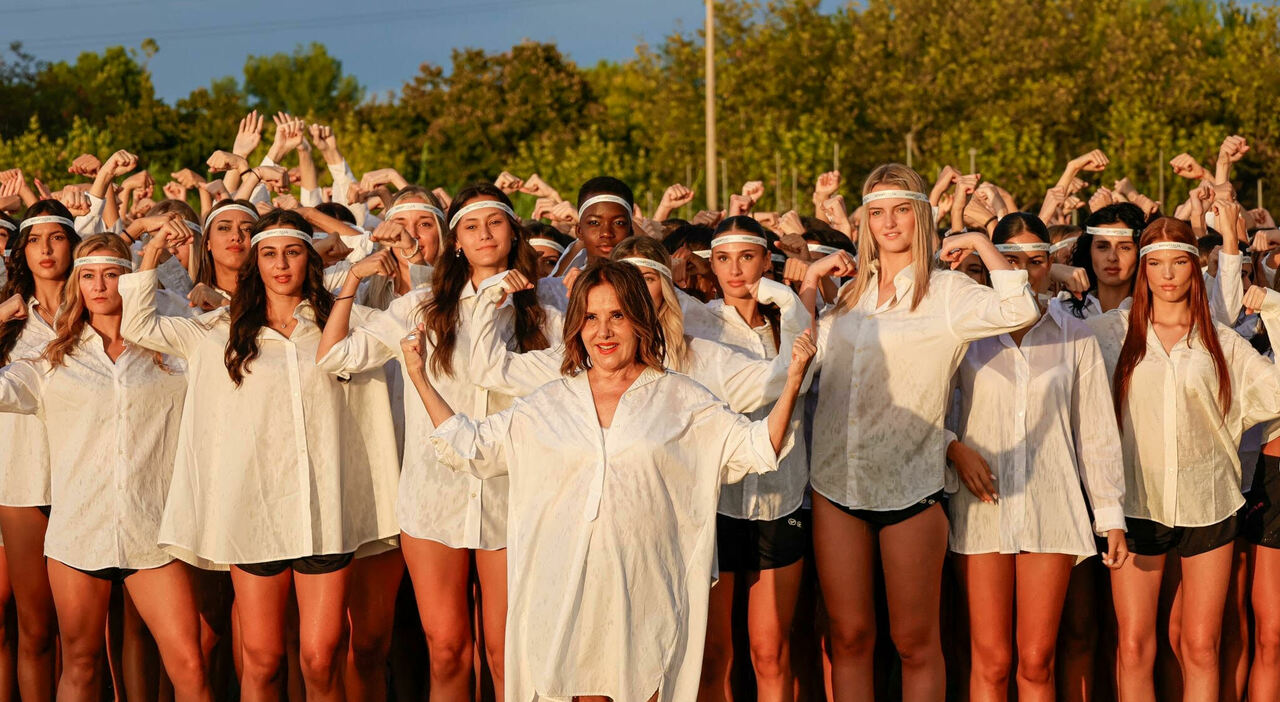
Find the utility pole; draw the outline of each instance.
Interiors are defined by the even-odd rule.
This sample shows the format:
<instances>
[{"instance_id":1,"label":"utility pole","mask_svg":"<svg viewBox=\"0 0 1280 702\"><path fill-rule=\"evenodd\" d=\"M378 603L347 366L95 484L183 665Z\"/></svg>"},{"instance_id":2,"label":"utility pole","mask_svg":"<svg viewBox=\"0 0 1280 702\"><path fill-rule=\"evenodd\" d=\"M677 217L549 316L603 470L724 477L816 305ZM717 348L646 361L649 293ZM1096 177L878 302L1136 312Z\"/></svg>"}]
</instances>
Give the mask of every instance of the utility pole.
<instances>
[{"instance_id":1,"label":"utility pole","mask_svg":"<svg viewBox=\"0 0 1280 702\"><path fill-rule=\"evenodd\" d=\"M707 177L706 187L707 209L711 211L717 210L717 188L719 181L717 174L716 124L715 87L715 70L714 55L715 51L714 28L714 0L705 0L706 11L705 28L705 110L706 150L705 154Z\"/></svg>"},{"instance_id":2,"label":"utility pole","mask_svg":"<svg viewBox=\"0 0 1280 702\"><path fill-rule=\"evenodd\" d=\"M970 159L969 166L969 173L972 174L977 172L976 167L976 160L977 148L969 148L968 151Z\"/></svg>"}]
</instances>

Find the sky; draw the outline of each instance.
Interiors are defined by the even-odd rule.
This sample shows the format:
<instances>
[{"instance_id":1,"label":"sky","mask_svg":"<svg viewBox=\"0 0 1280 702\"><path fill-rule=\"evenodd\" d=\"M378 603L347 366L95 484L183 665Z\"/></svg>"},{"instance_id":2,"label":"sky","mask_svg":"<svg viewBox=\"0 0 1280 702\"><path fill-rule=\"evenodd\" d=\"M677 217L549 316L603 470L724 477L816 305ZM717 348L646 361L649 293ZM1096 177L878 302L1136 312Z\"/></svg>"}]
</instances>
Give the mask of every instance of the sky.
<instances>
[{"instance_id":1,"label":"sky","mask_svg":"<svg viewBox=\"0 0 1280 702\"><path fill-rule=\"evenodd\" d=\"M318 40L342 62L344 71L357 77L370 95L396 91L426 62L448 67L453 48L478 48L499 52L525 39L555 43L578 65L592 65L601 60L625 60L633 56L638 43L658 44L673 31L692 32L703 24L704 6L702 0L333 0L276 0L0 0L1 47L20 39L26 51L45 61L72 60L80 53L117 45L136 47L146 38L154 38L161 49L149 64L158 96L171 102L223 75L242 79L245 57L292 51L296 46ZM824 0L823 8L837 3Z\"/></svg>"}]
</instances>

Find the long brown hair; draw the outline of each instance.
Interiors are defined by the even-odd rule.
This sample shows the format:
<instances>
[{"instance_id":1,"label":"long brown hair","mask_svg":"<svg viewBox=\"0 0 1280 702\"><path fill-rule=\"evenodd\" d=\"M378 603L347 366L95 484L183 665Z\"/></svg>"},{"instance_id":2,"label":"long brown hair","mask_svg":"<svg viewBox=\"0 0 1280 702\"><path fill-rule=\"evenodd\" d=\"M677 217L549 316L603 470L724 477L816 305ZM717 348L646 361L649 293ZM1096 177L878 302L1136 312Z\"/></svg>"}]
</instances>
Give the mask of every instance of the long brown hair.
<instances>
[{"instance_id":1,"label":"long brown hair","mask_svg":"<svg viewBox=\"0 0 1280 702\"><path fill-rule=\"evenodd\" d=\"M660 276L663 295L663 304L661 309L656 311L656 315L665 337L665 367L684 373L691 360L691 351L685 336L683 312L673 282L664 276ZM618 243L610 255L610 260L617 261L634 257L648 259L663 265L670 269L673 262L665 247L657 240L644 235L637 235L625 239Z\"/></svg>"},{"instance_id":2,"label":"long brown hair","mask_svg":"<svg viewBox=\"0 0 1280 702\"><path fill-rule=\"evenodd\" d=\"M910 308L913 312L928 292L930 276L934 266L934 255L938 246L931 205L928 201L910 200L909 203L915 216L916 229L912 239L912 268L914 275L913 292ZM910 167L895 162L876 167L866 179L862 191L864 197L877 186L887 185L895 189L927 194L927 188L924 179ZM859 261L865 265L879 260L879 246L870 230L870 214L864 211L860 224L856 242ZM850 283L845 286L838 297L834 312L843 313L854 307L869 286L870 275L860 274Z\"/></svg>"},{"instance_id":3,"label":"long brown hair","mask_svg":"<svg viewBox=\"0 0 1280 702\"><path fill-rule=\"evenodd\" d=\"M471 278L471 266L457 241L455 227L444 230L438 262L433 271L432 293L417 311L433 341L434 350L430 360L432 370L437 374L451 376L453 372L452 357L456 348L461 294ZM536 290L516 292L513 297L515 312L515 337L521 352L549 347L548 341L543 331L546 314L537 301ZM537 254L528 243L519 222L507 215L512 233L512 241L506 263L508 269L518 270L530 280L538 280ZM461 208L484 195L510 207L510 199L490 183L478 183L462 189L452 201L447 218L451 220Z\"/></svg>"},{"instance_id":4,"label":"long brown hair","mask_svg":"<svg viewBox=\"0 0 1280 702\"><path fill-rule=\"evenodd\" d=\"M606 260L587 265L575 282L569 300L564 323L564 359L561 370L563 375L573 376L591 367L590 357L581 338L587 312L587 300L590 290L601 285L611 285L621 303L623 316L631 323L637 336L636 362L661 371L665 354L665 337L642 274L633 264Z\"/></svg>"},{"instance_id":5,"label":"long brown hair","mask_svg":"<svg viewBox=\"0 0 1280 702\"><path fill-rule=\"evenodd\" d=\"M26 258L25 250L30 237L31 225L20 227L16 237L12 238L8 278L0 294L0 301L19 294L25 302L29 302L36 290L35 280ZM9 363L11 354L27 322L26 318L9 320L0 326L0 366ZM27 219L39 216L59 216L73 221L73 217L63 204L55 200L41 200L30 207L25 215ZM73 227L61 225L73 251L80 242L80 237ZM66 277L70 274L71 262L69 262Z\"/></svg>"},{"instance_id":6,"label":"long brown hair","mask_svg":"<svg viewBox=\"0 0 1280 702\"><path fill-rule=\"evenodd\" d=\"M230 332L224 356L224 363L233 382L237 387L242 383L249 364L259 353L258 335L267 322L267 300L266 289L258 268L258 244L250 247L249 255L239 271L236 290L230 302ZM307 256L307 270L301 292L304 299L313 306L317 326L324 328L333 304L333 295L324 287L323 278L324 262L312 246L304 245ZM254 235L271 228L286 228L295 229L311 235L313 231L311 225L296 212L277 209L265 215L256 222L253 231Z\"/></svg>"},{"instance_id":7,"label":"long brown hair","mask_svg":"<svg viewBox=\"0 0 1280 702\"><path fill-rule=\"evenodd\" d=\"M223 200L212 207L206 218L200 234L195 237L191 244L190 263L190 272L193 283L202 283L210 287L216 288L216 268L208 242L209 231L219 210L223 209L231 205L240 205L256 212L256 208L253 203L247 200Z\"/></svg>"},{"instance_id":8,"label":"long brown hair","mask_svg":"<svg viewBox=\"0 0 1280 702\"><path fill-rule=\"evenodd\" d=\"M1132 307L1129 314L1129 325L1114 373L1114 410L1117 418L1122 421L1122 410L1126 400L1133 371L1145 356L1147 349L1147 338L1151 317L1152 295L1148 284L1146 270L1140 256L1134 282ZM1200 273L1197 259L1192 256L1192 263L1195 268L1191 276L1188 300L1192 318L1192 326L1188 336L1198 334L1200 341L1212 358L1218 380L1218 401L1224 417L1232 404L1232 389L1228 368L1210 312L1203 277ZM1143 247L1155 242L1165 241L1196 245L1196 239L1189 225L1185 222L1168 217L1160 217L1144 230L1138 244Z\"/></svg>"}]
</instances>

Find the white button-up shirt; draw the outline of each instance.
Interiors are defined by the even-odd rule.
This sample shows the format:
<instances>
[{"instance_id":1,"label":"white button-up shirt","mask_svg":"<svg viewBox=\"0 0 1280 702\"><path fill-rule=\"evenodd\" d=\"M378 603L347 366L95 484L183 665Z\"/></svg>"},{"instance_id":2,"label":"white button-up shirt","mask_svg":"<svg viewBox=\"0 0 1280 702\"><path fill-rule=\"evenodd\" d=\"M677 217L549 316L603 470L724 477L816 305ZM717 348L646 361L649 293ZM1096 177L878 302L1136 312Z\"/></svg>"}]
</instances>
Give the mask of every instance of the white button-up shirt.
<instances>
[{"instance_id":1,"label":"white button-up shirt","mask_svg":"<svg viewBox=\"0 0 1280 702\"><path fill-rule=\"evenodd\" d=\"M600 428L587 374L556 380L517 402L511 409L477 422L456 414L429 438L443 464L487 478L510 474L509 586L506 646L508 699L566 698L577 695L605 695L619 702L643 702L657 691L662 702L694 700L699 685L715 539L715 513L721 484L777 468L765 421L753 422L730 410L698 384L679 374L646 369L622 395L607 434Z\"/></svg>"},{"instance_id":2,"label":"white button-up shirt","mask_svg":"<svg viewBox=\"0 0 1280 702\"><path fill-rule=\"evenodd\" d=\"M903 509L944 488L945 445L944 420L950 399L951 377L971 341L1013 331L1033 323L1040 314L1024 271L991 271L992 288L980 285L960 272L933 270L928 291L914 311L910 307L915 282L911 265L894 276L894 296L878 307L878 267L873 264L865 269L872 278L861 299L844 313L827 312L820 320L816 364L820 365L818 403L814 418L810 479L812 488L834 503L850 508L886 511Z\"/></svg>"},{"instance_id":3,"label":"white button-up shirt","mask_svg":"<svg viewBox=\"0 0 1280 702\"><path fill-rule=\"evenodd\" d=\"M1125 515L1171 526L1190 527L1212 525L1230 517L1244 502L1237 451L1244 429L1280 416L1280 370L1231 329L1219 324L1215 329L1227 364L1232 385L1232 404L1224 417L1217 400L1218 382L1212 358L1201 343L1198 329L1177 342L1168 353L1152 328L1148 328L1146 354L1133 370L1122 415L1121 430L1125 464ZM1117 349L1115 357L1106 359L1111 377L1128 327L1129 311L1116 310L1088 321L1100 340L1110 339L1103 347ZM1280 295L1270 290L1263 318L1280 313Z\"/></svg>"},{"instance_id":4,"label":"white button-up shirt","mask_svg":"<svg viewBox=\"0 0 1280 702\"><path fill-rule=\"evenodd\" d=\"M189 385L178 442L173 479L159 535L160 543L181 559L205 568L354 552L366 545L376 551L398 532L389 504L380 504L377 495L394 492L396 447L368 445L358 427L339 379L316 367L315 358L321 333L309 304L301 303L293 314L298 323L289 338L267 327L258 332L259 355L246 365L242 385L234 386L223 361L229 334L229 310L224 307L193 319L157 316L154 306L156 278L152 270L122 276L119 287L124 303L122 333L131 342L188 360Z\"/></svg>"},{"instance_id":5,"label":"white button-up shirt","mask_svg":"<svg viewBox=\"0 0 1280 702\"><path fill-rule=\"evenodd\" d=\"M1123 513L1124 474L1119 433L1112 403L1107 370L1091 330L1067 310L1055 305L1026 333L1019 347L1007 333L972 342L957 372L961 401L953 422L961 441L979 453L997 477L998 503L983 503L965 487L958 487L950 502L950 550L965 554L1034 552L1088 556L1097 553L1092 533L1125 528ZM1081 482L1093 509L1093 529L1082 494Z\"/></svg>"},{"instance_id":6,"label":"white button-up shirt","mask_svg":"<svg viewBox=\"0 0 1280 702\"><path fill-rule=\"evenodd\" d=\"M401 530L413 537L432 540L453 548L492 550L506 548L507 480L504 476L485 481L472 475L455 472L437 464L434 453L422 441L406 440L398 491L397 515ZM415 290L392 301L386 311L372 311L363 322L353 322L351 333L318 362L320 368L334 374L363 372L382 367L387 361L398 360L403 375L402 338L422 320L420 309L431 293L427 290ZM477 299L474 287L469 282L460 297L459 326L451 376L436 375L428 362L427 371L432 383L453 408L480 418L509 407L513 398L487 390L471 380L466 359L469 342L466 321L472 316ZM404 394L405 436L410 437L425 436L435 429L415 391ZM544 333L552 343L560 337L560 315L555 310L544 307L548 318ZM500 322L504 343L514 345L514 308L506 309ZM406 375L403 387L413 387Z\"/></svg>"},{"instance_id":7,"label":"white button-up shirt","mask_svg":"<svg viewBox=\"0 0 1280 702\"><path fill-rule=\"evenodd\" d=\"M49 452L44 423L37 417L20 414L0 413L0 459L0 505L13 507L48 506L51 502ZM39 313L39 304L34 296L27 302L27 320L9 356L9 362L39 358L47 344L55 338L55 332Z\"/></svg>"},{"instance_id":8,"label":"white button-up shirt","mask_svg":"<svg viewBox=\"0 0 1280 702\"><path fill-rule=\"evenodd\" d=\"M173 558L158 546L157 535L173 471L175 450L187 382L180 359L164 358L164 368L157 364L155 353L131 345L113 362L105 352L101 338L87 324L75 349L65 357L65 365L53 367L45 360L19 361L0 371L0 411L37 415L57 438L51 444L52 509L45 539L45 556L79 569L127 568L140 569L159 567Z\"/></svg>"}]
</instances>

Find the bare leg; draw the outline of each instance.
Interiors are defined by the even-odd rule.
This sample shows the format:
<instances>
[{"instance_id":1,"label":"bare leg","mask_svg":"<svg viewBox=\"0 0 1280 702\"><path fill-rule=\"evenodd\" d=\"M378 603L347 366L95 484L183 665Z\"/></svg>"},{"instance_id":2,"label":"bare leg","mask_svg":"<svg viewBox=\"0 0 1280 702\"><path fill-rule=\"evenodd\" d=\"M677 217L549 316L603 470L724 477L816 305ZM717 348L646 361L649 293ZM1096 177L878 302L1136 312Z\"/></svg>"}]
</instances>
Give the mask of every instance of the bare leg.
<instances>
[{"instance_id":1,"label":"bare leg","mask_svg":"<svg viewBox=\"0 0 1280 702\"><path fill-rule=\"evenodd\" d=\"M1119 569L1112 572L1112 589L1118 625L1119 649L1117 660L1117 683L1119 699L1123 702L1154 702L1156 698L1154 680L1158 602L1165 556L1134 555Z\"/></svg>"},{"instance_id":2,"label":"bare leg","mask_svg":"<svg viewBox=\"0 0 1280 702\"><path fill-rule=\"evenodd\" d=\"M814 545L819 581L827 613L828 631L827 638L831 664L831 702L850 702L874 699L874 671L873 660L876 632L874 605L874 542L872 530L866 523L844 512L816 492L813 497Z\"/></svg>"},{"instance_id":3,"label":"bare leg","mask_svg":"<svg viewBox=\"0 0 1280 702\"><path fill-rule=\"evenodd\" d=\"M948 520L940 504L935 504L923 512L904 521L884 528L880 533L880 551L890 618L890 632L902 662L903 702L941 702L945 695L945 664L941 652L940 624L941 570L947 547Z\"/></svg>"},{"instance_id":4,"label":"bare leg","mask_svg":"<svg viewBox=\"0 0 1280 702\"><path fill-rule=\"evenodd\" d=\"M1253 573L1251 598L1254 610L1255 628L1255 653L1249 680L1249 700L1280 700L1280 549L1253 546Z\"/></svg>"},{"instance_id":5,"label":"bare leg","mask_svg":"<svg viewBox=\"0 0 1280 702\"><path fill-rule=\"evenodd\" d=\"M730 674L733 659L732 616L735 588L735 574L730 572L720 572L718 581L710 590L708 605L708 624L702 664L702 672L698 702L732 702L732 693L730 685Z\"/></svg>"},{"instance_id":6,"label":"bare leg","mask_svg":"<svg viewBox=\"0 0 1280 702\"><path fill-rule=\"evenodd\" d=\"M140 616L153 636L166 672L172 684L177 702L212 702L213 698L207 679L200 643L200 618L187 565L174 561L162 567L140 571L126 578L125 589L131 595Z\"/></svg>"},{"instance_id":7,"label":"bare leg","mask_svg":"<svg viewBox=\"0 0 1280 702\"><path fill-rule=\"evenodd\" d=\"M471 694L471 680L473 640L468 599L471 554L467 550L453 549L433 541L417 539L402 533L401 546L418 602L419 614L429 650L430 678L430 702L451 702L468 699Z\"/></svg>"},{"instance_id":8,"label":"bare leg","mask_svg":"<svg viewBox=\"0 0 1280 702\"><path fill-rule=\"evenodd\" d=\"M344 679L347 698L351 700L385 700L387 696L387 660L390 651L397 593L405 568L401 552L397 549L389 552L354 560L348 609L351 626L351 639Z\"/></svg>"},{"instance_id":9,"label":"bare leg","mask_svg":"<svg viewBox=\"0 0 1280 702\"><path fill-rule=\"evenodd\" d=\"M494 689L495 699L504 699L505 681L505 631L507 607L507 592L506 549L489 551L481 550L474 551L474 556L480 593L481 623L483 628L485 654Z\"/></svg>"},{"instance_id":10,"label":"bare leg","mask_svg":"<svg viewBox=\"0 0 1280 702\"><path fill-rule=\"evenodd\" d=\"M17 674L20 698L25 702L50 702L53 698L57 625L56 615L43 550L48 519L37 507L0 507L0 529L3 535L18 623L18 653Z\"/></svg>"},{"instance_id":11,"label":"bare leg","mask_svg":"<svg viewBox=\"0 0 1280 702\"><path fill-rule=\"evenodd\" d=\"M1023 553L1016 556L1017 606L1017 641L1018 661L1017 674L1018 698L1020 702L1055 702L1054 670L1055 649L1059 623L1075 556L1056 554L1037 554Z\"/></svg>"},{"instance_id":12,"label":"bare leg","mask_svg":"<svg viewBox=\"0 0 1280 702\"><path fill-rule=\"evenodd\" d=\"M266 577L249 574L233 566L231 570L235 597L235 618L241 661L241 701L246 702L279 702L284 681L284 666L285 650L284 633L288 598L292 585L292 571L288 570L274 576Z\"/></svg>"},{"instance_id":13,"label":"bare leg","mask_svg":"<svg viewBox=\"0 0 1280 702\"><path fill-rule=\"evenodd\" d=\"M1219 689L1219 647L1223 614L1231 577L1234 547L1231 543L1212 551L1187 558L1182 558L1182 596L1184 612L1194 612L1195 616L1182 617L1181 647L1184 685L1184 699L1188 702L1216 699Z\"/></svg>"},{"instance_id":14,"label":"bare leg","mask_svg":"<svg viewBox=\"0 0 1280 702\"><path fill-rule=\"evenodd\" d=\"M757 685L757 701L762 702L792 702L794 690L794 677L791 664L790 637L804 566L803 560L784 567L749 574L748 629L751 658Z\"/></svg>"},{"instance_id":15,"label":"bare leg","mask_svg":"<svg viewBox=\"0 0 1280 702\"><path fill-rule=\"evenodd\" d=\"M953 554L966 595L970 626L971 662L969 689L971 702L1001 702L1007 699L1012 666L1015 570L1015 555L992 553L976 555Z\"/></svg>"}]
</instances>

